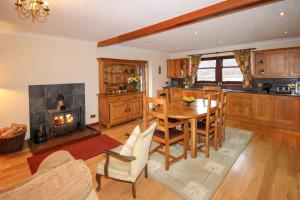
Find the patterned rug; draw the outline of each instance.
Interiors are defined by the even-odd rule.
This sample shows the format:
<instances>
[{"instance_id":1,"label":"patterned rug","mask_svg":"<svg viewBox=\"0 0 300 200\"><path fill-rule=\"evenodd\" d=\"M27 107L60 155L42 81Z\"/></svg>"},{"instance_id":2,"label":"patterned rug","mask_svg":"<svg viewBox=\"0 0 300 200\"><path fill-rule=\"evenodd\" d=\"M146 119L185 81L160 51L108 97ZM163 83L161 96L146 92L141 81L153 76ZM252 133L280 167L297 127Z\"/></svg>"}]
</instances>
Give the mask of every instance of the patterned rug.
<instances>
[{"instance_id":1,"label":"patterned rug","mask_svg":"<svg viewBox=\"0 0 300 200\"><path fill-rule=\"evenodd\" d=\"M210 157L206 158L203 153L198 153L196 159L192 159L188 151L188 160L181 160L170 166L169 172L164 170L164 156L157 153L152 154L149 163L149 169L150 177L156 180L186 200L205 200L210 199L232 167L235 162L241 153L245 148L249 142L254 132L228 127L226 127L225 134L226 132L225 141L222 147L217 151L212 147L210 147ZM170 149L172 155L181 154L183 151L183 145L173 145ZM154 147L157 144L153 144Z\"/></svg>"}]
</instances>

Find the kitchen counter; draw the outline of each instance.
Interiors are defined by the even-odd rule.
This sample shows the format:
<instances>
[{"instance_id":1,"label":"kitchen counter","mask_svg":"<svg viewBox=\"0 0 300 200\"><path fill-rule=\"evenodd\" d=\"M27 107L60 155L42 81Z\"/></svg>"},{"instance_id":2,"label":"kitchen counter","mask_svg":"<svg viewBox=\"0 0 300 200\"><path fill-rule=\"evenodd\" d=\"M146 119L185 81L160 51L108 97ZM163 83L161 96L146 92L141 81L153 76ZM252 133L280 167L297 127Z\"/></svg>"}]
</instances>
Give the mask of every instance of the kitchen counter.
<instances>
[{"instance_id":1,"label":"kitchen counter","mask_svg":"<svg viewBox=\"0 0 300 200\"><path fill-rule=\"evenodd\" d=\"M246 93L255 94L270 95L285 96L296 97L300 97L300 94L295 94L277 93L274 91L270 91L269 93L265 93L259 88L248 89L238 88L237 89L233 88L224 88L221 90L225 92L240 93ZM187 88L175 86L170 86L168 87L163 87L166 88L170 88L186 90L201 90L204 88L202 87L193 87Z\"/></svg>"}]
</instances>

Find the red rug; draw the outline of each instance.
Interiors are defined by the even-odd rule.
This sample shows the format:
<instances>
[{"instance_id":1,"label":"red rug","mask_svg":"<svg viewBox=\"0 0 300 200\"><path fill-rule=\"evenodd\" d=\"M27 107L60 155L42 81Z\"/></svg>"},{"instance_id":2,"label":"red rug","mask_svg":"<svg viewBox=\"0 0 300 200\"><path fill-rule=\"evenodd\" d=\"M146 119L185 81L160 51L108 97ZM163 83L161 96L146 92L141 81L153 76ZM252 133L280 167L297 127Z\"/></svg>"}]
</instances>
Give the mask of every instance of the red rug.
<instances>
[{"instance_id":1,"label":"red rug","mask_svg":"<svg viewBox=\"0 0 300 200\"><path fill-rule=\"evenodd\" d=\"M55 148L52 150L37 154L31 157L27 158L28 163L32 174L34 174L37 170L40 164L47 156L56 151L63 150L65 150L69 152L75 159L79 159L86 160L90 158L94 157L102 153L106 150L108 150L116 147L120 145L121 143L106 135L100 135L78 142L64 146Z\"/></svg>"}]
</instances>

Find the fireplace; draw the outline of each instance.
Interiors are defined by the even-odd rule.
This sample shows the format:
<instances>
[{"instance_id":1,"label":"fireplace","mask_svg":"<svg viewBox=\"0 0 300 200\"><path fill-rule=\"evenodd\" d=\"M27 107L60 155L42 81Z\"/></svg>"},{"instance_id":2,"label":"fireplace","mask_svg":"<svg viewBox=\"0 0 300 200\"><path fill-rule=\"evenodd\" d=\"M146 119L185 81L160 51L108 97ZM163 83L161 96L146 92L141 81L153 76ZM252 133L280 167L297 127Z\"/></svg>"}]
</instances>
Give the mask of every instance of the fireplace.
<instances>
[{"instance_id":1,"label":"fireplace","mask_svg":"<svg viewBox=\"0 0 300 200\"><path fill-rule=\"evenodd\" d=\"M39 141L34 138L38 135L44 135L40 134L41 130L47 135L47 138L50 138L71 133L77 130L83 130L85 123L85 91L84 84L81 83L77 84L68 84L46 85L37 85L29 86L30 117L30 139L33 141Z\"/></svg>"}]
</instances>

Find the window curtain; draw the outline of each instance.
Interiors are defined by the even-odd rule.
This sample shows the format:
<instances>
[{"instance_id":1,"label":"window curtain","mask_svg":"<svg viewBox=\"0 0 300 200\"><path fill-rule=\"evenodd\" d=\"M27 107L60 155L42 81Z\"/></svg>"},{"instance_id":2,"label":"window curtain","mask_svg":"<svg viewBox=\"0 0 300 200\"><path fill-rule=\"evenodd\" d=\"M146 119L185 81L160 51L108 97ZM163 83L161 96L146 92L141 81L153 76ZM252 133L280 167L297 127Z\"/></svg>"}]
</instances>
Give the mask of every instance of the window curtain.
<instances>
[{"instance_id":1,"label":"window curtain","mask_svg":"<svg viewBox=\"0 0 300 200\"><path fill-rule=\"evenodd\" d=\"M199 65L201 60L201 56L199 55L192 55L191 58L191 72L189 76L189 86L193 86L195 82L196 77Z\"/></svg>"},{"instance_id":2,"label":"window curtain","mask_svg":"<svg viewBox=\"0 0 300 200\"><path fill-rule=\"evenodd\" d=\"M251 64L250 60L251 56L251 51L249 50L237 50L233 52L238 65L243 75L243 88L251 88L252 86L252 81Z\"/></svg>"}]
</instances>

